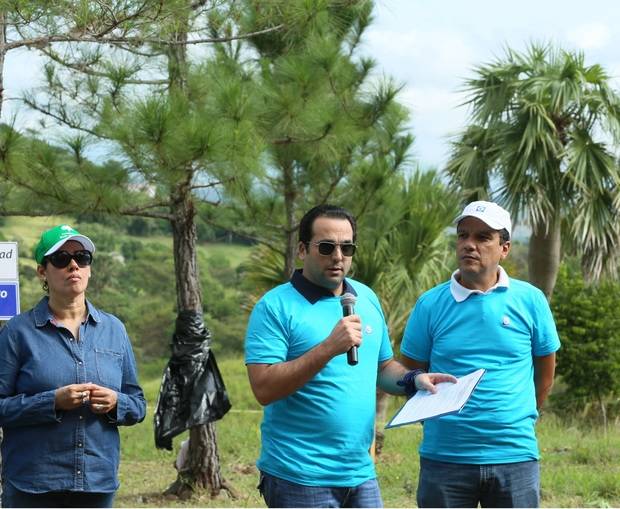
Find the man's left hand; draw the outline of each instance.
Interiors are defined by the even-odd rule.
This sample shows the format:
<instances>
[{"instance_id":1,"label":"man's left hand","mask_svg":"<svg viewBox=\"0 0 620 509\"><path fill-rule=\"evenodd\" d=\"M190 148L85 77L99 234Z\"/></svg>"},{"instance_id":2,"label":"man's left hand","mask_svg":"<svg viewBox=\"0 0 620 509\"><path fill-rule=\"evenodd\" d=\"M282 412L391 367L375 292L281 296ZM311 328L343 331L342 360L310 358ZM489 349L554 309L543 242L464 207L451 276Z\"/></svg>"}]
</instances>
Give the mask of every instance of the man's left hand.
<instances>
[{"instance_id":1,"label":"man's left hand","mask_svg":"<svg viewBox=\"0 0 620 509\"><path fill-rule=\"evenodd\" d=\"M434 394L437 390L436 384L444 382L456 383L457 379L452 375L440 373L427 373L420 369L415 369L405 374L402 380L398 381L397 384L403 387L408 399L415 394L418 390L426 390Z\"/></svg>"},{"instance_id":2,"label":"man's left hand","mask_svg":"<svg viewBox=\"0 0 620 509\"><path fill-rule=\"evenodd\" d=\"M440 373L422 373L415 377L415 386L417 390L426 390L434 394L437 390L436 384L444 382L457 383L457 378L452 375L448 374Z\"/></svg>"}]
</instances>

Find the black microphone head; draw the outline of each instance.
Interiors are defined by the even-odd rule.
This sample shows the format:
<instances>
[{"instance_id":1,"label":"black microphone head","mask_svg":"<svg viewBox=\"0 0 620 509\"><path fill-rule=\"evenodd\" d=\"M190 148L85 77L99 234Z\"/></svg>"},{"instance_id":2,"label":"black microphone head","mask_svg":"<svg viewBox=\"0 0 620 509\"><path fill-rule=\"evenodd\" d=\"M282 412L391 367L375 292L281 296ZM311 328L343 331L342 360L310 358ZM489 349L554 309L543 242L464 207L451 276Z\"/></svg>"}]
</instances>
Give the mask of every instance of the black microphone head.
<instances>
[{"instance_id":1,"label":"black microphone head","mask_svg":"<svg viewBox=\"0 0 620 509\"><path fill-rule=\"evenodd\" d=\"M355 305L356 301L356 296L351 293L347 292L341 296L340 302L342 307L349 306L353 307Z\"/></svg>"}]
</instances>

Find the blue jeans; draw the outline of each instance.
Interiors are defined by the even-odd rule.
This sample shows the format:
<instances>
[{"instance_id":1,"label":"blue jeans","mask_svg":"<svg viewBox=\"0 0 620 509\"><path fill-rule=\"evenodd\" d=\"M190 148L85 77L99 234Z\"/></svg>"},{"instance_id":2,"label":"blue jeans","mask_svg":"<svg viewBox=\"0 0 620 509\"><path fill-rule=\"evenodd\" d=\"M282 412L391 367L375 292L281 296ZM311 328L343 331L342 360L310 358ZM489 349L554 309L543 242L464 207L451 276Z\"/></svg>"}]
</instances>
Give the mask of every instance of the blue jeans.
<instances>
[{"instance_id":1,"label":"blue jeans","mask_svg":"<svg viewBox=\"0 0 620 509\"><path fill-rule=\"evenodd\" d=\"M72 491L56 492L30 493L19 490L13 487L9 482L3 483L2 502L2 507L6 508L21 507L25 508L56 507L77 507L112 508L115 492L108 493L88 492L70 492Z\"/></svg>"},{"instance_id":2,"label":"blue jeans","mask_svg":"<svg viewBox=\"0 0 620 509\"><path fill-rule=\"evenodd\" d=\"M455 507L476 508L479 502L481 507L515 507L534 508L539 506L540 498L539 464L537 460L513 463L482 465L449 463L420 458L420 472L417 496L418 507Z\"/></svg>"},{"instance_id":3,"label":"blue jeans","mask_svg":"<svg viewBox=\"0 0 620 509\"><path fill-rule=\"evenodd\" d=\"M369 480L356 487L321 487L301 485L261 472L260 482L258 487L268 507L321 507L330 508L341 507L345 508L358 507L383 507L379 487L376 479Z\"/></svg>"}]
</instances>

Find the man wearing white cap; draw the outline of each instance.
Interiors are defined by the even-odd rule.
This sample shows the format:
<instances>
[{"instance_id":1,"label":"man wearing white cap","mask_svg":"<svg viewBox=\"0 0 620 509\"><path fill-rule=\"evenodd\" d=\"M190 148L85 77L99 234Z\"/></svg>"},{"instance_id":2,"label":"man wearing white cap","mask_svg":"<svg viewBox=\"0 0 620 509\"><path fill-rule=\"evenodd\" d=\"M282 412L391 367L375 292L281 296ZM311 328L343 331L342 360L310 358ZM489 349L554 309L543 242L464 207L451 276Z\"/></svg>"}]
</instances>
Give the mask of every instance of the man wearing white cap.
<instances>
[{"instance_id":1,"label":"man wearing white cap","mask_svg":"<svg viewBox=\"0 0 620 509\"><path fill-rule=\"evenodd\" d=\"M428 291L419 298L408 321L401 346L403 364L413 369L428 369L461 377L481 368L486 370L478 386L460 413L429 420L424 423L424 436L420 449L420 475L417 494L418 507L524 507L537 507L540 501L539 454L535 431L538 412L552 386L555 368L555 353L561 346L547 300L541 291L528 283L510 278L499 264L509 254L512 225L509 213L493 202L477 201L468 204L455 221L457 228L456 249L459 267L448 281Z\"/></svg>"}]
</instances>

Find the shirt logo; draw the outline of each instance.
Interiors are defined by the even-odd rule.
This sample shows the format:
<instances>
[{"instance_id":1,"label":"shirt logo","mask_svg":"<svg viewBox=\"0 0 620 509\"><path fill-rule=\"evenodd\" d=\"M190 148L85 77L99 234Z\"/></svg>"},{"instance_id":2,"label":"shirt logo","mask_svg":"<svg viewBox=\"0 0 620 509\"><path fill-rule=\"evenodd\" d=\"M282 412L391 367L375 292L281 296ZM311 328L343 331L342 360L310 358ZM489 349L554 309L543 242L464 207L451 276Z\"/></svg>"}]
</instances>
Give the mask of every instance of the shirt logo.
<instances>
[{"instance_id":1,"label":"shirt logo","mask_svg":"<svg viewBox=\"0 0 620 509\"><path fill-rule=\"evenodd\" d=\"M365 333L367 334L371 334L373 331L372 327L370 325L366 325L365 329Z\"/></svg>"},{"instance_id":2,"label":"shirt logo","mask_svg":"<svg viewBox=\"0 0 620 509\"><path fill-rule=\"evenodd\" d=\"M510 320L508 316L506 315L504 315L502 319L502 323L505 327L506 326L510 325Z\"/></svg>"}]
</instances>

